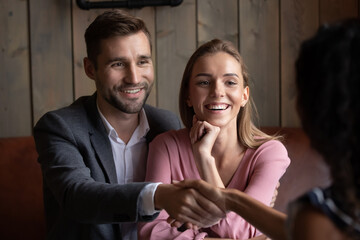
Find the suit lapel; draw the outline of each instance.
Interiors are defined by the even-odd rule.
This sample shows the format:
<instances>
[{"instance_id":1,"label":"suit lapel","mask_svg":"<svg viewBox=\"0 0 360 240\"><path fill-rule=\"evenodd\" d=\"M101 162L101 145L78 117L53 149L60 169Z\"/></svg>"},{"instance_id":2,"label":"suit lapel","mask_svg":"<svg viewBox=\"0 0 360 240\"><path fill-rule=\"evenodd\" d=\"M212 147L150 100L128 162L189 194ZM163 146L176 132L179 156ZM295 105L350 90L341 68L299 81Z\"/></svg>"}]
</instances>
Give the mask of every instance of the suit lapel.
<instances>
[{"instance_id":1,"label":"suit lapel","mask_svg":"<svg viewBox=\"0 0 360 240\"><path fill-rule=\"evenodd\" d=\"M113 156L110 142L107 135L105 127L102 122L96 106L96 92L89 100L86 104L87 113L93 124L89 128L89 135L91 143L98 157L99 161L99 165L102 166L105 176L110 183L117 183L116 169Z\"/></svg>"},{"instance_id":2,"label":"suit lapel","mask_svg":"<svg viewBox=\"0 0 360 240\"><path fill-rule=\"evenodd\" d=\"M145 137L148 143L152 141L153 139L157 134L158 133L154 130L157 129L156 123L154 123L153 118L153 113L151 109L148 105L147 106L145 103L144 108L148 122L150 130L149 131Z\"/></svg>"}]
</instances>

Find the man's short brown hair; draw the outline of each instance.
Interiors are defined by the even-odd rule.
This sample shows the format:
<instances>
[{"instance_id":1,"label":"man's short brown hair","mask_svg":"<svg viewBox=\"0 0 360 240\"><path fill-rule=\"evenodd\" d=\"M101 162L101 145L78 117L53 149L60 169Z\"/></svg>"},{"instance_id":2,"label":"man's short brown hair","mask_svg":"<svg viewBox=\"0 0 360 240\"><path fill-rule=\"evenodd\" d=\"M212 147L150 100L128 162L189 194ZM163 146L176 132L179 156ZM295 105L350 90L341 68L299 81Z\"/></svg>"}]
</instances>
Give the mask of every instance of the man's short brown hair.
<instances>
[{"instance_id":1,"label":"man's short brown hair","mask_svg":"<svg viewBox=\"0 0 360 240\"><path fill-rule=\"evenodd\" d=\"M86 30L85 35L85 39L87 51L87 56L94 65L96 69L97 66L96 59L100 52L100 41L111 37L120 36L126 36L134 34L140 31L144 32L147 37L149 41L150 48L152 47L150 34L143 20L137 17L132 16L125 12L120 10L113 10L111 11L107 11L97 17L89 26Z\"/></svg>"}]
</instances>

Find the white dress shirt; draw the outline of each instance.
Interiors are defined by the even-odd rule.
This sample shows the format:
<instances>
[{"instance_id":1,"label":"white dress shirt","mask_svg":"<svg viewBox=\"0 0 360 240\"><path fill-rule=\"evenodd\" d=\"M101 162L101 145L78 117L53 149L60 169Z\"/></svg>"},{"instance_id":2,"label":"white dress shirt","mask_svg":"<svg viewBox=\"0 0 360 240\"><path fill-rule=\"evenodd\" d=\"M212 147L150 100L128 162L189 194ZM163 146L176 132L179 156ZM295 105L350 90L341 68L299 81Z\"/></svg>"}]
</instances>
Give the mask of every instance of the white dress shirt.
<instances>
[{"instance_id":1,"label":"white dress shirt","mask_svg":"<svg viewBox=\"0 0 360 240\"><path fill-rule=\"evenodd\" d=\"M116 172L118 184L123 184L131 182L144 182L146 171L146 163L148 150L148 146L145 137L150 129L144 108L139 112L139 124L133 133L127 145L123 140L119 138L117 133L115 130L103 115L98 107L99 114L107 130L115 163ZM148 185L141 191L138 206L141 215L152 215L156 212L154 208L154 202L153 200L155 191L159 183L154 183ZM137 223L120 223L121 231L123 239L136 240L137 238Z\"/></svg>"}]
</instances>

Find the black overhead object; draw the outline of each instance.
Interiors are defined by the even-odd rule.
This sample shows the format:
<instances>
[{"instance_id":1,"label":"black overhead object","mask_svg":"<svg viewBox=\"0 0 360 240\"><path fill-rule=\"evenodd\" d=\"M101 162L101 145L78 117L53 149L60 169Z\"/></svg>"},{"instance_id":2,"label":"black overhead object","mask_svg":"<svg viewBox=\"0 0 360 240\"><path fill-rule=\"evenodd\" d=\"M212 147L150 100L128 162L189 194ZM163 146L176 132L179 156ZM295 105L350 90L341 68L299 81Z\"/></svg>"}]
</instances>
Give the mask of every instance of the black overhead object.
<instances>
[{"instance_id":1,"label":"black overhead object","mask_svg":"<svg viewBox=\"0 0 360 240\"><path fill-rule=\"evenodd\" d=\"M111 1L93 2L85 0L76 0L78 7L82 9L87 10L95 8L140 8L148 6L166 6L168 5L173 7L181 4L183 0L129 0Z\"/></svg>"}]
</instances>

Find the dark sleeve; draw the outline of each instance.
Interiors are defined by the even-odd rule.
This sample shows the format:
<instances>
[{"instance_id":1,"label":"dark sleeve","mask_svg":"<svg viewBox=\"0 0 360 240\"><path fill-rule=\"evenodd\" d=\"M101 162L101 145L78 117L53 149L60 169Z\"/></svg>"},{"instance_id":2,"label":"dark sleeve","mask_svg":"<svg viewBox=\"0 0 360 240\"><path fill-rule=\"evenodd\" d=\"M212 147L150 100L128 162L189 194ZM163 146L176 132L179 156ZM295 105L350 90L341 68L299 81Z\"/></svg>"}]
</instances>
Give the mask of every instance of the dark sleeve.
<instances>
[{"instance_id":1,"label":"dark sleeve","mask_svg":"<svg viewBox=\"0 0 360 240\"><path fill-rule=\"evenodd\" d=\"M92 223L111 223L120 222L139 221L138 210L138 198L141 191L147 183L114 184L110 184L102 173L103 169L99 169L98 158L92 149L87 130L81 135L74 133L73 124L65 119L61 116L54 112L47 114L39 120L34 129L34 135L36 146L39 156L38 160L41 165L44 182L44 198L46 211L51 211L58 215L64 214L73 219L81 222Z\"/></svg>"},{"instance_id":2,"label":"dark sleeve","mask_svg":"<svg viewBox=\"0 0 360 240\"><path fill-rule=\"evenodd\" d=\"M147 138L148 142L151 142L158 134L171 130L177 130L183 127L178 116L172 112L167 110L156 108L149 105L145 105L144 107L149 124L150 128L150 132L148 133Z\"/></svg>"}]
</instances>

